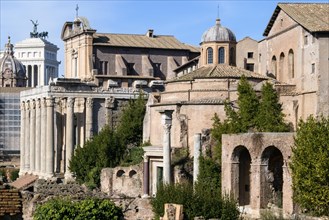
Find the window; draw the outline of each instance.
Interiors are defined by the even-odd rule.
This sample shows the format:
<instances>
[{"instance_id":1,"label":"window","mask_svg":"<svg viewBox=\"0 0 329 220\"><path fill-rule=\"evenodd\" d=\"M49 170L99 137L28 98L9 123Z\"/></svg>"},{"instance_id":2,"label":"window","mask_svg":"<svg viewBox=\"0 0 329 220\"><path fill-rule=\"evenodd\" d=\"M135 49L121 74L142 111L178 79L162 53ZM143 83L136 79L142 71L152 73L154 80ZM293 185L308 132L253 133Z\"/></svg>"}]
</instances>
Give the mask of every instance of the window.
<instances>
[{"instance_id":1,"label":"window","mask_svg":"<svg viewBox=\"0 0 329 220\"><path fill-rule=\"evenodd\" d=\"M312 66L311 73L315 73L315 63L312 63Z\"/></svg>"},{"instance_id":2,"label":"window","mask_svg":"<svg viewBox=\"0 0 329 220\"><path fill-rule=\"evenodd\" d=\"M225 49L222 47L220 47L218 51L218 63L222 64L225 63Z\"/></svg>"},{"instance_id":3,"label":"window","mask_svg":"<svg viewBox=\"0 0 329 220\"><path fill-rule=\"evenodd\" d=\"M212 64L213 62L213 49L209 47L208 49L207 47L207 64Z\"/></svg>"},{"instance_id":4,"label":"window","mask_svg":"<svg viewBox=\"0 0 329 220\"><path fill-rule=\"evenodd\" d=\"M274 57L273 55L271 64L272 72L273 76L276 77L277 75L277 61L275 55Z\"/></svg>"},{"instance_id":5,"label":"window","mask_svg":"<svg viewBox=\"0 0 329 220\"><path fill-rule=\"evenodd\" d=\"M291 78L294 78L294 53L292 49L290 49L288 55L288 66L289 76L291 76Z\"/></svg>"},{"instance_id":6,"label":"window","mask_svg":"<svg viewBox=\"0 0 329 220\"><path fill-rule=\"evenodd\" d=\"M253 58L253 52L249 52L248 51L247 56L249 59Z\"/></svg>"},{"instance_id":7,"label":"window","mask_svg":"<svg viewBox=\"0 0 329 220\"><path fill-rule=\"evenodd\" d=\"M233 47L231 47L230 50L230 65L234 65L235 67L235 58L234 60L235 56L235 52Z\"/></svg>"},{"instance_id":8,"label":"window","mask_svg":"<svg viewBox=\"0 0 329 220\"><path fill-rule=\"evenodd\" d=\"M279 67L279 77L283 77L284 69L284 64L285 56L283 52L280 54Z\"/></svg>"},{"instance_id":9,"label":"window","mask_svg":"<svg viewBox=\"0 0 329 220\"><path fill-rule=\"evenodd\" d=\"M254 71L254 64L248 63L246 65L246 70L253 71Z\"/></svg>"},{"instance_id":10,"label":"window","mask_svg":"<svg viewBox=\"0 0 329 220\"><path fill-rule=\"evenodd\" d=\"M308 35L305 35L304 38L304 45L307 45L308 43Z\"/></svg>"}]
</instances>

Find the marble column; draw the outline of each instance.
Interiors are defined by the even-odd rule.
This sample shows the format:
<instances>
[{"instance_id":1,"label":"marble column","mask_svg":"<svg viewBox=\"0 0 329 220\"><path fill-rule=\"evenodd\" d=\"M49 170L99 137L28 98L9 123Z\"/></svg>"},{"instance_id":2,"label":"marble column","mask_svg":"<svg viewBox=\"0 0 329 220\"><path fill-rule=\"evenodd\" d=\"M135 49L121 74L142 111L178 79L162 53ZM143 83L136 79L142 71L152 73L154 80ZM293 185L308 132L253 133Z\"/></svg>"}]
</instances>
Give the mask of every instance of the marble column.
<instances>
[{"instance_id":1,"label":"marble column","mask_svg":"<svg viewBox=\"0 0 329 220\"><path fill-rule=\"evenodd\" d=\"M87 140L91 138L93 134L92 121L93 113L93 99L89 97L90 98L86 98L86 117L85 134L86 132L85 140Z\"/></svg>"},{"instance_id":2,"label":"marble column","mask_svg":"<svg viewBox=\"0 0 329 220\"><path fill-rule=\"evenodd\" d=\"M68 99L67 97L66 117L66 145L65 164L65 174L64 176L66 181L70 181L72 178L72 174L70 170L69 169L69 161L70 161L73 154L74 146L74 100L75 102L74 98L70 97Z\"/></svg>"},{"instance_id":3,"label":"marble column","mask_svg":"<svg viewBox=\"0 0 329 220\"><path fill-rule=\"evenodd\" d=\"M35 110L36 104L34 100L31 100L30 105L30 169L31 173L34 173L35 171L35 133L36 135L35 126L35 118L36 114Z\"/></svg>"},{"instance_id":4,"label":"marble column","mask_svg":"<svg viewBox=\"0 0 329 220\"><path fill-rule=\"evenodd\" d=\"M164 168L163 175L163 182L166 184L170 184L171 182L171 136L170 132L172 124L172 114L173 110L163 110L165 111L160 111L160 112L162 116L162 124L164 128L163 139L163 170Z\"/></svg>"},{"instance_id":5,"label":"marble column","mask_svg":"<svg viewBox=\"0 0 329 220\"><path fill-rule=\"evenodd\" d=\"M113 110L115 106L115 98L113 97L109 97L111 98L107 98L105 99L106 115L106 124L108 124L112 129L114 128L113 115Z\"/></svg>"},{"instance_id":6,"label":"marble column","mask_svg":"<svg viewBox=\"0 0 329 220\"><path fill-rule=\"evenodd\" d=\"M41 156L41 108L41 102L39 98L36 102L36 117L35 122L36 126L35 135L35 172L38 176L40 172Z\"/></svg>"},{"instance_id":7,"label":"marble column","mask_svg":"<svg viewBox=\"0 0 329 220\"><path fill-rule=\"evenodd\" d=\"M30 102L28 101L26 102L25 103L25 153L25 172L29 172L30 170Z\"/></svg>"},{"instance_id":8,"label":"marble column","mask_svg":"<svg viewBox=\"0 0 329 220\"><path fill-rule=\"evenodd\" d=\"M142 157L144 158L143 173L143 194L142 198L149 198L149 157L147 156Z\"/></svg>"},{"instance_id":9,"label":"marble column","mask_svg":"<svg viewBox=\"0 0 329 220\"><path fill-rule=\"evenodd\" d=\"M20 169L19 176L21 176L25 174L25 120L26 116L25 109L25 102L21 102L21 110L20 114L21 119L20 128Z\"/></svg>"},{"instance_id":10,"label":"marble column","mask_svg":"<svg viewBox=\"0 0 329 220\"><path fill-rule=\"evenodd\" d=\"M193 182L196 184L199 173L199 160L201 148L201 135L200 133L196 133L194 136L194 151L193 168Z\"/></svg>"},{"instance_id":11,"label":"marble column","mask_svg":"<svg viewBox=\"0 0 329 220\"><path fill-rule=\"evenodd\" d=\"M41 124L40 141L40 152L41 156L40 161L40 174L38 175L45 176L46 172L46 135L47 123L46 125L47 119L46 104L46 100L43 98L41 98L40 103Z\"/></svg>"},{"instance_id":12,"label":"marble column","mask_svg":"<svg viewBox=\"0 0 329 220\"><path fill-rule=\"evenodd\" d=\"M51 97L47 97L46 99L47 113L47 129L46 134L47 138L46 145L46 172L45 179L53 177L54 173L54 99Z\"/></svg>"}]
</instances>

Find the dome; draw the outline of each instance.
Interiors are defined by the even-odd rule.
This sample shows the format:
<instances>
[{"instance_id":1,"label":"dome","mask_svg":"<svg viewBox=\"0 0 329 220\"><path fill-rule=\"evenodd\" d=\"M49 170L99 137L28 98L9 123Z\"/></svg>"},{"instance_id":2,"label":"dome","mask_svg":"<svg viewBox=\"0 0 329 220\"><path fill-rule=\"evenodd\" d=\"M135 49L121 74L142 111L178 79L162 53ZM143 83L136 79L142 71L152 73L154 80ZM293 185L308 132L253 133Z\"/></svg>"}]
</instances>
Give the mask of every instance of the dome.
<instances>
[{"instance_id":1,"label":"dome","mask_svg":"<svg viewBox=\"0 0 329 220\"><path fill-rule=\"evenodd\" d=\"M212 27L203 33L201 40L201 43L205 42L222 41L231 41L236 42L236 38L233 32L229 29L220 25L220 19L216 19L216 23L215 26Z\"/></svg>"},{"instance_id":2,"label":"dome","mask_svg":"<svg viewBox=\"0 0 329 220\"><path fill-rule=\"evenodd\" d=\"M10 83L10 87L14 86L25 86L26 74L26 72L23 64L18 60L14 57L13 46L10 42L10 37L8 37L8 42L6 45L5 51L3 56L0 60L1 81L4 82L8 82L9 84L6 83L0 86L8 86ZM15 83L12 83L13 80L15 80Z\"/></svg>"}]
</instances>

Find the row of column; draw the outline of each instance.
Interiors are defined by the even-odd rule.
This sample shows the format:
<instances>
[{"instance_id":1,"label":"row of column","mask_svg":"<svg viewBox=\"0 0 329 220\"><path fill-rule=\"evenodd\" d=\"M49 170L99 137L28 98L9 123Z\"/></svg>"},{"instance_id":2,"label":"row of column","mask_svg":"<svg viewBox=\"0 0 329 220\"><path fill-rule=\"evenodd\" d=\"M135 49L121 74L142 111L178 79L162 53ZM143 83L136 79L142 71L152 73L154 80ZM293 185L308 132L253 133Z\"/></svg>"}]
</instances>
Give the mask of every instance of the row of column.
<instances>
[{"instance_id":1,"label":"row of column","mask_svg":"<svg viewBox=\"0 0 329 220\"><path fill-rule=\"evenodd\" d=\"M54 176L54 167L56 162L55 159L55 126L54 119L56 115L54 111L54 97L47 97L38 99L25 101L21 102L21 121L20 164L20 175L24 175L26 173L38 175L42 178L50 178ZM69 162L73 154L74 148L74 105L75 99L69 96L66 100L66 112L65 135L65 140L63 146L65 150L65 179L71 179L72 175L68 168L69 166ZM92 118L93 98L86 98L86 111L85 138L88 139L92 136ZM64 134L64 128L62 125L62 133Z\"/></svg>"}]
</instances>

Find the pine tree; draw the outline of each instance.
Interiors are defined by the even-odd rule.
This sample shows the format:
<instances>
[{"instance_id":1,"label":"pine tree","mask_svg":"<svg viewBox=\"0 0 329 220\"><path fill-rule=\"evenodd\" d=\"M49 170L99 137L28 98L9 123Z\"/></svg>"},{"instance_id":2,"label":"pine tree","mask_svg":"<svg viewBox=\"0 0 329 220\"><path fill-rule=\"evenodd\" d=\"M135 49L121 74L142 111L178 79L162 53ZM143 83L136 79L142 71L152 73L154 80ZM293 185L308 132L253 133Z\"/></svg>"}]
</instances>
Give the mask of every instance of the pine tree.
<instances>
[{"instance_id":1,"label":"pine tree","mask_svg":"<svg viewBox=\"0 0 329 220\"><path fill-rule=\"evenodd\" d=\"M282 112L282 106L279 102L279 97L276 91L273 87L269 82L267 82L262 86L261 95L261 100L259 105L259 109L256 120L256 126L258 131L263 132L284 132L289 131L289 127L288 125L284 123L284 115Z\"/></svg>"}]
</instances>

